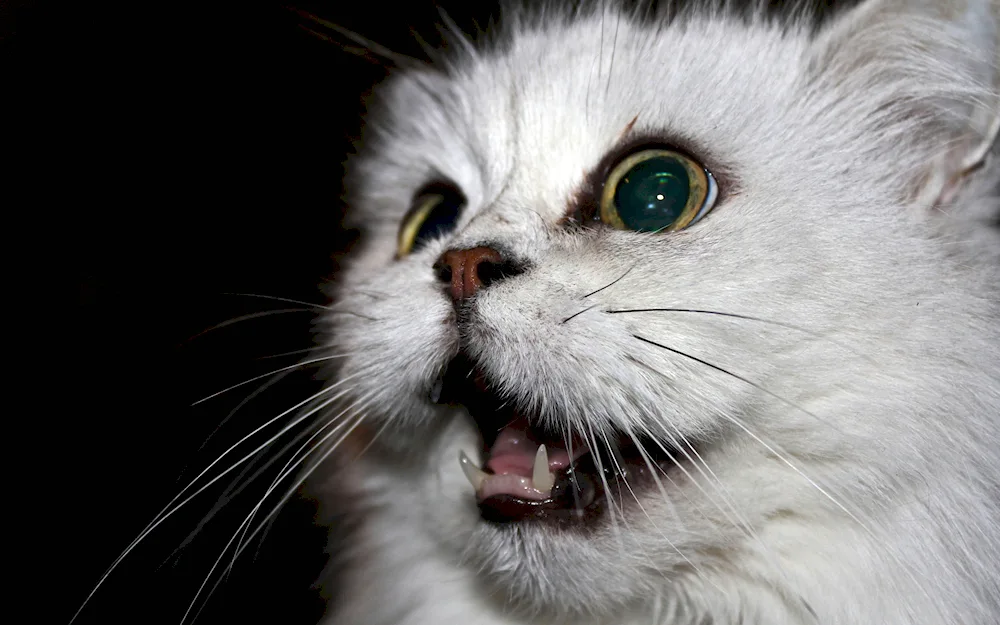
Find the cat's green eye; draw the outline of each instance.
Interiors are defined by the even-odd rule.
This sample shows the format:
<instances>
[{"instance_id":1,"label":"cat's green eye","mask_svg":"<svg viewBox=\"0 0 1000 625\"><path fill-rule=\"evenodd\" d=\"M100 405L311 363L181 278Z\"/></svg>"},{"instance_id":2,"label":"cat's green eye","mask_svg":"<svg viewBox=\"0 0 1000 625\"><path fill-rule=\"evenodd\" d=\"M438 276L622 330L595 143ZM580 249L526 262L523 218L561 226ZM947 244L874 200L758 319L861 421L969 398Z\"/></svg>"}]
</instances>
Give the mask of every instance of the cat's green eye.
<instances>
[{"instance_id":1,"label":"cat's green eye","mask_svg":"<svg viewBox=\"0 0 1000 625\"><path fill-rule=\"evenodd\" d=\"M449 185L437 184L425 188L417 196L402 222L397 239L397 257L401 258L416 250L427 241L448 233L454 228L465 201L461 193Z\"/></svg>"},{"instance_id":2,"label":"cat's green eye","mask_svg":"<svg viewBox=\"0 0 1000 625\"><path fill-rule=\"evenodd\" d=\"M647 232L676 231L690 226L710 211L718 195L717 183L710 172L686 155L667 149L645 149L629 155L613 168L605 183L600 205L600 217L603 222L616 228Z\"/></svg>"}]
</instances>

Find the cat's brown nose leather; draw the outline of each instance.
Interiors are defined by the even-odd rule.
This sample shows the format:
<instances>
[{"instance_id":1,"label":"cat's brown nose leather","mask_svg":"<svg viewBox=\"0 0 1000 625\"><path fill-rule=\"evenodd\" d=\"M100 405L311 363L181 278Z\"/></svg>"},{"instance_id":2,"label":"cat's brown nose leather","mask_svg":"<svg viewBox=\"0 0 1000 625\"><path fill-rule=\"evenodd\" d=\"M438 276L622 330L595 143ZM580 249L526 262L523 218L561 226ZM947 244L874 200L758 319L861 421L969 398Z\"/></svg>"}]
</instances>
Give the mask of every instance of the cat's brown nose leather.
<instances>
[{"instance_id":1,"label":"cat's brown nose leather","mask_svg":"<svg viewBox=\"0 0 1000 625\"><path fill-rule=\"evenodd\" d=\"M502 255L497 251L488 247L478 247L470 249L446 251L440 258L436 266L439 278L443 281L449 283L448 290L454 301L458 302L472 296L478 291L499 277L499 268L504 262Z\"/></svg>"}]
</instances>

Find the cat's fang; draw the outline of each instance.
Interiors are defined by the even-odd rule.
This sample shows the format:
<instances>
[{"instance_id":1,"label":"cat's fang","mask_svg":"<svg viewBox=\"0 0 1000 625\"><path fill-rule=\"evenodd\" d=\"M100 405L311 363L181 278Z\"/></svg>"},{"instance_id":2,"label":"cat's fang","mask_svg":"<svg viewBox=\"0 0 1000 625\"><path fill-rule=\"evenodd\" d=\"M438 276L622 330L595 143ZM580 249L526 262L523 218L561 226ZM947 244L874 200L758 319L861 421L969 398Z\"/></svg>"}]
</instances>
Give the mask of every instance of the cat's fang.
<instances>
[{"instance_id":1,"label":"cat's fang","mask_svg":"<svg viewBox=\"0 0 1000 625\"><path fill-rule=\"evenodd\" d=\"M538 447L536 454L533 467L532 482L535 489L542 492L550 492L554 484L555 479L553 473L549 472L549 461L546 446L543 444Z\"/></svg>"},{"instance_id":2,"label":"cat's fang","mask_svg":"<svg viewBox=\"0 0 1000 625\"><path fill-rule=\"evenodd\" d=\"M460 451L459 456L460 465L464 474L478 494L481 489L483 484L487 477L487 474L474 465L471 460L464 451Z\"/></svg>"}]
</instances>

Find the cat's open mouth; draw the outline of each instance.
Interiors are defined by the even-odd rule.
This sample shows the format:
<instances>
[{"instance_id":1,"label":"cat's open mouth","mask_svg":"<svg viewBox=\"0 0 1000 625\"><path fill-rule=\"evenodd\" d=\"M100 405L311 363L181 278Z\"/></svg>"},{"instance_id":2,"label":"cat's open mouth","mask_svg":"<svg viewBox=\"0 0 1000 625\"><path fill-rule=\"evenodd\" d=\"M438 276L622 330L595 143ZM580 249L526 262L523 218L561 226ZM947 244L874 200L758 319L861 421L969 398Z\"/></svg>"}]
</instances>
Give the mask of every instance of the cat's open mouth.
<instances>
[{"instance_id":1,"label":"cat's open mouth","mask_svg":"<svg viewBox=\"0 0 1000 625\"><path fill-rule=\"evenodd\" d=\"M655 470L661 477L684 456L675 446L642 437L632 437L624 433L608 437L590 431L583 434L552 431L539 426L537 417L522 413L492 390L490 380L463 355L459 355L448 367L437 402L465 405L482 434L486 461L481 468L463 452L459 459L464 473L474 488L482 517L492 523L544 519L559 522L581 521L599 516L605 508L609 493L618 502L621 494L631 499L639 490L656 484Z\"/></svg>"}]
</instances>

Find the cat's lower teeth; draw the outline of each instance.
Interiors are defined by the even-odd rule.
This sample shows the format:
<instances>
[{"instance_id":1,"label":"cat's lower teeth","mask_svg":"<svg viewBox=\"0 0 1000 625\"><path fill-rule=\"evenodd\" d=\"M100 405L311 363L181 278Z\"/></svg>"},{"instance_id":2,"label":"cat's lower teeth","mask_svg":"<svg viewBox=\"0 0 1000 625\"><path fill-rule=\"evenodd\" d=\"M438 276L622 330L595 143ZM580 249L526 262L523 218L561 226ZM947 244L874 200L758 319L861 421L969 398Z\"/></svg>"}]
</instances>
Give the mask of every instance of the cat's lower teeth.
<instances>
[{"instance_id":1,"label":"cat's lower teeth","mask_svg":"<svg viewBox=\"0 0 1000 625\"><path fill-rule=\"evenodd\" d=\"M541 445L536 454L531 478L512 474L495 475L484 472L475 465L464 451L460 451L459 460L463 473L475 489L478 497L482 499L497 494L508 494L532 500L542 500L550 498L556 475L548 470L548 457L546 447Z\"/></svg>"}]
</instances>

